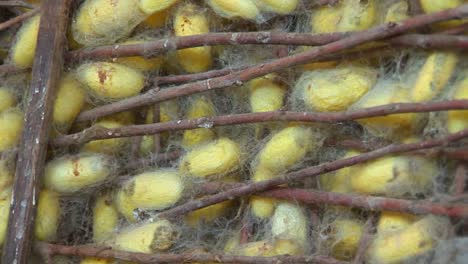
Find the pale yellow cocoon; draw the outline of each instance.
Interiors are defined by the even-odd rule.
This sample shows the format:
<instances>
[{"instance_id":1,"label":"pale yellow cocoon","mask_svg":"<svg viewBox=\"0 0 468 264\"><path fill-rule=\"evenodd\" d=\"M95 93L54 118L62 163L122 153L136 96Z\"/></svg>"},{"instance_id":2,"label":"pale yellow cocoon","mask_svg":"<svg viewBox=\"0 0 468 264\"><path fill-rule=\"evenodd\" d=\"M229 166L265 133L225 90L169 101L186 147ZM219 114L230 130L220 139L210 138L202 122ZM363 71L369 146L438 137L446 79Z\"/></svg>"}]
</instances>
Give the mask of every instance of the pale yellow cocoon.
<instances>
[{"instance_id":1,"label":"pale yellow cocoon","mask_svg":"<svg viewBox=\"0 0 468 264\"><path fill-rule=\"evenodd\" d=\"M48 189L67 194L75 192L103 182L108 177L111 172L111 168L110 161L105 156L98 154L86 153L82 153L77 155L58 158L49 162L45 168L44 183Z\"/></svg>"},{"instance_id":2,"label":"pale yellow cocoon","mask_svg":"<svg viewBox=\"0 0 468 264\"><path fill-rule=\"evenodd\" d=\"M121 99L139 94L143 88L145 83L144 75L139 71L129 67L120 64L107 62L95 62L81 65L76 72L77 79L86 86L91 93L101 99L106 99L110 100Z\"/></svg>"},{"instance_id":3,"label":"pale yellow cocoon","mask_svg":"<svg viewBox=\"0 0 468 264\"><path fill-rule=\"evenodd\" d=\"M19 142L23 129L24 119L23 112L16 108L9 108L0 113L0 152L10 150L16 147Z\"/></svg>"},{"instance_id":4,"label":"pale yellow cocoon","mask_svg":"<svg viewBox=\"0 0 468 264\"><path fill-rule=\"evenodd\" d=\"M450 133L455 133L464 129L468 129L468 110L459 110L457 111L449 111L448 113L447 128ZM460 100L468 100L468 77L466 77L458 83L456 87L455 91L453 95L453 99Z\"/></svg>"},{"instance_id":5,"label":"pale yellow cocoon","mask_svg":"<svg viewBox=\"0 0 468 264\"><path fill-rule=\"evenodd\" d=\"M87 143L82 147L82 152L92 152L106 154L111 155L117 153L122 150L129 138L122 137L120 138L115 138L98 140L94 140ZM118 122L113 121L103 120L96 123L93 125L96 126L101 127L109 129L118 128L124 126L124 125Z\"/></svg>"},{"instance_id":6,"label":"pale yellow cocoon","mask_svg":"<svg viewBox=\"0 0 468 264\"><path fill-rule=\"evenodd\" d=\"M205 177L217 175L223 175L238 169L240 166L241 159L240 155L241 155L240 149L237 143L227 138L221 138L199 146L188 152L182 159L179 166L180 172L186 176L199 177Z\"/></svg>"},{"instance_id":7,"label":"pale yellow cocoon","mask_svg":"<svg viewBox=\"0 0 468 264\"><path fill-rule=\"evenodd\" d=\"M343 0L343 15L338 25L338 31L355 31L368 29L374 25L376 18L377 7L376 0L370 0L366 1L358 0Z\"/></svg>"},{"instance_id":8,"label":"pale yellow cocoon","mask_svg":"<svg viewBox=\"0 0 468 264\"><path fill-rule=\"evenodd\" d=\"M351 178L351 186L353 190L360 193L380 195L385 195L393 197L399 197L405 194L427 193L432 185L433 178L437 175L438 171L436 164L432 160L416 156L388 156L371 161L358 166Z\"/></svg>"},{"instance_id":9,"label":"pale yellow cocoon","mask_svg":"<svg viewBox=\"0 0 468 264\"><path fill-rule=\"evenodd\" d=\"M322 112L339 111L344 111L351 105L357 101L373 87L376 81L377 73L374 69L368 67L349 64L351 65L343 65L336 68L319 70L304 73L298 81L295 87L297 94L309 108Z\"/></svg>"},{"instance_id":10,"label":"pale yellow cocoon","mask_svg":"<svg viewBox=\"0 0 468 264\"><path fill-rule=\"evenodd\" d=\"M135 113L131 111L127 111L123 112L117 113L98 119L98 121L116 122L119 123L123 125L131 125L135 123Z\"/></svg>"},{"instance_id":11,"label":"pale yellow cocoon","mask_svg":"<svg viewBox=\"0 0 468 264\"><path fill-rule=\"evenodd\" d=\"M255 3L259 9L263 11L281 14L283 15L292 13L297 7L300 1L298 0L254 0Z\"/></svg>"},{"instance_id":12,"label":"pale yellow cocoon","mask_svg":"<svg viewBox=\"0 0 468 264\"><path fill-rule=\"evenodd\" d=\"M429 101L435 98L447 84L454 72L458 61L458 54L451 52L444 52L434 52L429 55L417 76L417 78L411 91L411 97L414 102L420 102Z\"/></svg>"},{"instance_id":13,"label":"pale yellow cocoon","mask_svg":"<svg viewBox=\"0 0 468 264\"><path fill-rule=\"evenodd\" d=\"M35 235L36 239L43 241L53 241L56 237L57 230L61 213L59 195L53 191L45 189L39 193L39 196L35 224Z\"/></svg>"},{"instance_id":14,"label":"pale yellow cocoon","mask_svg":"<svg viewBox=\"0 0 468 264\"><path fill-rule=\"evenodd\" d=\"M223 202L211 205L191 212L187 214L185 220L188 225L192 227L197 227L197 226L214 222L215 220L225 215L234 204L234 201L229 200Z\"/></svg>"},{"instance_id":15,"label":"pale yellow cocoon","mask_svg":"<svg viewBox=\"0 0 468 264\"><path fill-rule=\"evenodd\" d=\"M81 264L110 264L114 262L114 261L109 259L93 258L88 257L88 258L83 259L80 263Z\"/></svg>"},{"instance_id":16,"label":"pale yellow cocoon","mask_svg":"<svg viewBox=\"0 0 468 264\"><path fill-rule=\"evenodd\" d=\"M207 17L203 10L199 8L195 5L190 3L186 3L178 9L175 15L173 23L174 31L176 36L188 36L209 33L209 22ZM178 50L177 53L177 57L181 66L186 72L193 73L206 71L211 67L212 63L211 47L207 46L200 47Z\"/></svg>"},{"instance_id":17,"label":"pale yellow cocoon","mask_svg":"<svg viewBox=\"0 0 468 264\"><path fill-rule=\"evenodd\" d=\"M347 167L340 169L335 172L324 174L319 176L319 180L321 189L331 192L343 193L347 193L351 191L350 180L353 176L356 167L350 166L352 167ZM352 157L361 154L358 151L350 150L343 156L343 159Z\"/></svg>"},{"instance_id":18,"label":"pale yellow cocoon","mask_svg":"<svg viewBox=\"0 0 468 264\"><path fill-rule=\"evenodd\" d=\"M143 72L152 71L156 71L160 69L163 63L163 57L157 56L159 57L146 58L142 56L134 56L130 57L125 57L117 58L112 61ZM147 42L153 39L146 39L142 40L129 40L119 43L123 45L130 44L139 44Z\"/></svg>"},{"instance_id":19,"label":"pale yellow cocoon","mask_svg":"<svg viewBox=\"0 0 468 264\"><path fill-rule=\"evenodd\" d=\"M338 24L342 18L343 10L343 6L340 2L332 6L322 6L315 9L312 12L310 23L312 33L330 33L338 31Z\"/></svg>"},{"instance_id":20,"label":"pale yellow cocoon","mask_svg":"<svg viewBox=\"0 0 468 264\"><path fill-rule=\"evenodd\" d=\"M297 243L304 248L306 247L308 238L308 219L306 215L304 210L299 205L288 202L280 202L277 206L273 215L271 219L271 231L273 238L280 239L289 239Z\"/></svg>"},{"instance_id":21,"label":"pale yellow cocoon","mask_svg":"<svg viewBox=\"0 0 468 264\"><path fill-rule=\"evenodd\" d=\"M298 242L291 239L276 239L274 243L274 255L300 255L304 254L304 246L300 245Z\"/></svg>"},{"instance_id":22,"label":"pale yellow cocoon","mask_svg":"<svg viewBox=\"0 0 468 264\"><path fill-rule=\"evenodd\" d=\"M417 217L415 215L404 213L388 211L383 211L380 215L379 220L377 224L377 234L381 235L382 234L389 233L401 230L406 228L416 221Z\"/></svg>"},{"instance_id":23,"label":"pale yellow cocoon","mask_svg":"<svg viewBox=\"0 0 468 264\"><path fill-rule=\"evenodd\" d=\"M191 101L186 114L186 119L194 119L204 117L209 117L216 116L216 110L214 105L210 99L206 97L202 96L197 96ZM185 130L183 136L182 145L189 148L212 140L216 137L215 133L212 129L208 128L197 128L199 129Z\"/></svg>"},{"instance_id":24,"label":"pale yellow cocoon","mask_svg":"<svg viewBox=\"0 0 468 264\"><path fill-rule=\"evenodd\" d=\"M59 83L56 98L54 102L53 119L54 124L60 132L67 132L70 126L71 126L75 119L81 111L85 103L86 95L81 83L76 80L73 75L69 74L65 74L62 78Z\"/></svg>"},{"instance_id":25,"label":"pale yellow cocoon","mask_svg":"<svg viewBox=\"0 0 468 264\"><path fill-rule=\"evenodd\" d=\"M32 67L34 59L39 28L40 20L40 16L35 16L25 21L16 35L16 39L11 49L10 55L11 63L17 67L23 69Z\"/></svg>"},{"instance_id":26,"label":"pale yellow cocoon","mask_svg":"<svg viewBox=\"0 0 468 264\"><path fill-rule=\"evenodd\" d=\"M9 188L10 189L0 190L0 247L2 246L5 239L7 228L10 209L11 189Z\"/></svg>"},{"instance_id":27,"label":"pale yellow cocoon","mask_svg":"<svg viewBox=\"0 0 468 264\"><path fill-rule=\"evenodd\" d=\"M273 135L273 136L266 144L257 156L256 166L270 170L273 174L277 174L286 170L300 162L305 156L314 146L318 142L314 142L313 132L309 128L297 126L285 128Z\"/></svg>"},{"instance_id":28,"label":"pale yellow cocoon","mask_svg":"<svg viewBox=\"0 0 468 264\"><path fill-rule=\"evenodd\" d=\"M170 9L165 9L154 13L146 18L142 23L144 25L150 28L154 29L158 29L163 27L166 25L167 17L168 19L170 13L169 10Z\"/></svg>"},{"instance_id":29,"label":"pale yellow cocoon","mask_svg":"<svg viewBox=\"0 0 468 264\"><path fill-rule=\"evenodd\" d=\"M137 209L143 209L159 210L167 208L173 205L179 201L183 195L184 185L177 171L170 169L161 169L156 171L146 172L135 176L120 187L115 197L115 201L118 211L124 215L128 220L135 221L134 210Z\"/></svg>"},{"instance_id":30,"label":"pale yellow cocoon","mask_svg":"<svg viewBox=\"0 0 468 264\"><path fill-rule=\"evenodd\" d=\"M134 226L127 227L119 232L112 238L105 243L111 245L116 249L133 252L145 253L149 253L167 250L177 241L178 236L178 232L175 226L167 220L163 219L150 223L145 223Z\"/></svg>"},{"instance_id":31,"label":"pale yellow cocoon","mask_svg":"<svg viewBox=\"0 0 468 264\"><path fill-rule=\"evenodd\" d=\"M384 22L398 22L406 19L409 17L408 12L409 9L408 4L406 0L401 0L397 2L396 2L389 6L385 16Z\"/></svg>"},{"instance_id":32,"label":"pale yellow cocoon","mask_svg":"<svg viewBox=\"0 0 468 264\"><path fill-rule=\"evenodd\" d=\"M0 87L0 112L1 112L16 105L16 100L15 96L11 90L5 87Z\"/></svg>"},{"instance_id":33,"label":"pale yellow cocoon","mask_svg":"<svg viewBox=\"0 0 468 264\"><path fill-rule=\"evenodd\" d=\"M273 198L256 196L255 195L250 197L250 203L251 211L254 216L258 218L265 219L270 217L273 215L277 200ZM252 176L252 182L256 182L268 180L278 176L278 174L272 172L268 169L262 166L257 166Z\"/></svg>"},{"instance_id":34,"label":"pale yellow cocoon","mask_svg":"<svg viewBox=\"0 0 468 264\"><path fill-rule=\"evenodd\" d=\"M447 231L448 227L448 220L440 217L432 216L427 216L405 228L401 229L398 231L391 233L380 235L373 241L372 245L369 249L369 256L371 261L378 263L400 263L408 258L420 255L432 249L435 245L437 240L443 238Z\"/></svg>"},{"instance_id":35,"label":"pale yellow cocoon","mask_svg":"<svg viewBox=\"0 0 468 264\"><path fill-rule=\"evenodd\" d=\"M96 198L96 201L93 208L93 239L95 242L99 242L103 241L113 233L117 229L119 218L118 212L113 201L113 198L110 192L106 192Z\"/></svg>"},{"instance_id":36,"label":"pale yellow cocoon","mask_svg":"<svg viewBox=\"0 0 468 264\"><path fill-rule=\"evenodd\" d=\"M348 260L352 259L356 252L360 241L363 234L363 228L364 224L362 222L355 219L339 219L331 222L331 255L336 258L342 260Z\"/></svg>"},{"instance_id":37,"label":"pale yellow cocoon","mask_svg":"<svg viewBox=\"0 0 468 264\"><path fill-rule=\"evenodd\" d=\"M283 105L284 97L288 89L274 80L276 75L271 74L266 76L255 79L249 82L250 92L250 104L252 112L261 112L274 111L280 109Z\"/></svg>"},{"instance_id":38,"label":"pale yellow cocoon","mask_svg":"<svg viewBox=\"0 0 468 264\"><path fill-rule=\"evenodd\" d=\"M223 17L230 18L235 18L237 17L254 20L260 15L260 11L252 0L240 0L236 1L228 0L206 0L205 2L219 15Z\"/></svg>"},{"instance_id":39,"label":"pale yellow cocoon","mask_svg":"<svg viewBox=\"0 0 468 264\"><path fill-rule=\"evenodd\" d=\"M180 0L139 0L139 6L142 11L146 14L148 15L152 14L156 12L159 12L166 9L170 7L179 1Z\"/></svg>"},{"instance_id":40,"label":"pale yellow cocoon","mask_svg":"<svg viewBox=\"0 0 468 264\"><path fill-rule=\"evenodd\" d=\"M79 43L88 46L94 46L113 43L117 40L129 35L138 24L145 19L146 15L139 9L139 0L86 0L78 9L71 25L74 39Z\"/></svg>"},{"instance_id":41,"label":"pale yellow cocoon","mask_svg":"<svg viewBox=\"0 0 468 264\"><path fill-rule=\"evenodd\" d=\"M240 245L238 247L235 251L234 255L245 256L261 256L266 257L275 255L274 254L274 247L272 243L268 241L264 240L261 241L251 242Z\"/></svg>"}]
</instances>

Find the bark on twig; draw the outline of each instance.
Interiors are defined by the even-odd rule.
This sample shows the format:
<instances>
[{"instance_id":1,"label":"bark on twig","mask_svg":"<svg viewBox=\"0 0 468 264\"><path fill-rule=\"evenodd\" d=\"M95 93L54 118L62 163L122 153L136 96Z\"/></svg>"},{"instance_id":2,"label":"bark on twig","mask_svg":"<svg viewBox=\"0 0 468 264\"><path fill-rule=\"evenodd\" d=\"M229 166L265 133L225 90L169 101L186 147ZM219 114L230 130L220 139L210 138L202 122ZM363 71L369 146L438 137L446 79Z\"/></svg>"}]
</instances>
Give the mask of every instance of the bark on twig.
<instances>
[{"instance_id":1,"label":"bark on twig","mask_svg":"<svg viewBox=\"0 0 468 264\"><path fill-rule=\"evenodd\" d=\"M35 9L28 12L15 17L8 20L4 22L0 23L0 31L2 31L25 20L39 13L40 9L38 8Z\"/></svg>"},{"instance_id":2,"label":"bark on twig","mask_svg":"<svg viewBox=\"0 0 468 264\"><path fill-rule=\"evenodd\" d=\"M31 10L35 6L24 1L15 0L11 0L9 1L0 1L0 7L20 7L31 8Z\"/></svg>"}]
</instances>

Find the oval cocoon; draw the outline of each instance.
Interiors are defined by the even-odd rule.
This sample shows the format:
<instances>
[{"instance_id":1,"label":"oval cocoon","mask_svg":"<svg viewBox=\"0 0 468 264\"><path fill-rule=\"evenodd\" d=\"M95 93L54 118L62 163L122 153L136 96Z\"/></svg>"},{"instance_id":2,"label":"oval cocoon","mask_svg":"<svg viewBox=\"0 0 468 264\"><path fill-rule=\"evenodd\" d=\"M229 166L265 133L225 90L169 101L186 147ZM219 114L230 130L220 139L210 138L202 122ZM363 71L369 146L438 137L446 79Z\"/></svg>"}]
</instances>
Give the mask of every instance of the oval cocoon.
<instances>
[{"instance_id":1,"label":"oval cocoon","mask_svg":"<svg viewBox=\"0 0 468 264\"><path fill-rule=\"evenodd\" d=\"M339 219L331 222L331 254L336 258L342 260L347 260L352 259L356 252L363 233L363 223L357 220L353 219Z\"/></svg>"},{"instance_id":2,"label":"oval cocoon","mask_svg":"<svg viewBox=\"0 0 468 264\"><path fill-rule=\"evenodd\" d=\"M204 177L218 175L222 175L240 168L240 149L237 143L227 138L221 138L214 141L198 146L187 153L182 159L180 163L180 172L188 176L199 177Z\"/></svg>"},{"instance_id":3,"label":"oval cocoon","mask_svg":"<svg viewBox=\"0 0 468 264\"><path fill-rule=\"evenodd\" d=\"M338 111L343 111L357 101L373 87L376 81L377 76L377 72L371 68L357 65L343 65L332 69L323 69L304 73L298 81L295 87L296 96L305 103L305 105L312 109L323 112Z\"/></svg>"},{"instance_id":4,"label":"oval cocoon","mask_svg":"<svg viewBox=\"0 0 468 264\"><path fill-rule=\"evenodd\" d=\"M255 79L250 82L250 104L252 112L261 112L274 111L280 109L283 105L284 97L286 93L287 89L283 86L274 81L275 75L269 75L259 78Z\"/></svg>"},{"instance_id":5,"label":"oval cocoon","mask_svg":"<svg viewBox=\"0 0 468 264\"><path fill-rule=\"evenodd\" d=\"M101 242L112 234L116 229L118 225L119 219L118 212L114 204L112 197L109 192L101 195L97 198L95 204L93 208L93 240L96 242Z\"/></svg>"},{"instance_id":6,"label":"oval cocoon","mask_svg":"<svg viewBox=\"0 0 468 264\"><path fill-rule=\"evenodd\" d=\"M159 210L167 208L173 205L179 201L183 195L184 185L177 171L169 169L162 169L160 170L143 173L135 176L130 180L124 183L120 189L117 192L115 199L116 205L120 213L122 213L128 220L136 220L133 213L135 209L146 209Z\"/></svg>"},{"instance_id":7,"label":"oval cocoon","mask_svg":"<svg viewBox=\"0 0 468 264\"><path fill-rule=\"evenodd\" d=\"M142 11L146 14L153 14L153 13L161 11L168 8L179 1L180 0L139 0L139 6Z\"/></svg>"},{"instance_id":8,"label":"oval cocoon","mask_svg":"<svg viewBox=\"0 0 468 264\"><path fill-rule=\"evenodd\" d=\"M73 75L67 74L59 81L58 89L55 102L54 103L53 117L53 121L57 129L62 132L67 132L70 126L71 126L75 119L81 111L85 103L86 94L82 87L81 83L76 80Z\"/></svg>"},{"instance_id":9,"label":"oval cocoon","mask_svg":"<svg viewBox=\"0 0 468 264\"><path fill-rule=\"evenodd\" d=\"M186 119L194 119L204 117L210 117L216 115L216 110L214 105L210 99L206 97L202 96L196 96L191 102L186 114ZM192 147L211 140L215 139L215 133L212 129L206 128L197 128L199 129L186 130L183 135L182 144L185 147Z\"/></svg>"},{"instance_id":10,"label":"oval cocoon","mask_svg":"<svg viewBox=\"0 0 468 264\"><path fill-rule=\"evenodd\" d=\"M110 155L115 154L122 150L129 138L121 137L119 138L115 138L99 140L94 140L87 143L83 146L82 151L85 152L92 152L106 154ZM110 129L122 127L123 125L121 123L109 120L102 120L97 122L94 126L97 126Z\"/></svg>"},{"instance_id":11,"label":"oval cocoon","mask_svg":"<svg viewBox=\"0 0 468 264\"><path fill-rule=\"evenodd\" d=\"M21 27L16 35L16 39L11 49L10 55L11 63L19 68L24 69L32 67L35 54L37 39L39 28L40 20L40 16L34 16L26 21Z\"/></svg>"},{"instance_id":12,"label":"oval cocoon","mask_svg":"<svg viewBox=\"0 0 468 264\"><path fill-rule=\"evenodd\" d=\"M380 216L377 226L377 233L380 235L386 233L394 232L405 228L409 226L418 219L415 215L404 213L388 211L383 211Z\"/></svg>"},{"instance_id":13,"label":"oval cocoon","mask_svg":"<svg viewBox=\"0 0 468 264\"><path fill-rule=\"evenodd\" d=\"M52 191L44 189L39 194L38 204L35 223L35 235L36 239L43 241L53 241L56 237L57 230L59 225L59 221L61 213L60 203L58 194Z\"/></svg>"},{"instance_id":14,"label":"oval cocoon","mask_svg":"<svg viewBox=\"0 0 468 264\"><path fill-rule=\"evenodd\" d=\"M255 4L259 7L259 9L263 11L276 13L284 15L287 14L291 13L295 10L299 3L299 0L255 0Z\"/></svg>"},{"instance_id":15,"label":"oval cocoon","mask_svg":"<svg viewBox=\"0 0 468 264\"><path fill-rule=\"evenodd\" d=\"M145 83L145 79L143 74L137 70L131 68L120 64L107 62L95 62L81 65L77 70L77 78L81 83L85 84L89 91L94 95L102 99L120 99L137 95L143 88Z\"/></svg>"},{"instance_id":16,"label":"oval cocoon","mask_svg":"<svg viewBox=\"0 0 468 264\"><path fill-rule=\"evenodd\" d=\"M24 119L23 112L16 108L10 108L0 113L0 152L4 151L9 150L16 147L19 142L23 129Z\"/></svg>"},{"instance_id":17,"label":"oval cocoon","mask_svg":"<svg viewBox=\"0 0 468 264\"><path fill-rule=\"evenodd\" d=\"M12 189L8 189L4 190L0 190L0 246L2 246L5 239L7 229L8 221L10 210L11 190Z\"/></svg>"},{"instance_id":18,"label":"oval cocoon","mask_svg":"<svg viewBox=\"0 0 468 264\"><path fill-rule=\"evenodd\" d=\"M375 22L377 14L377 6L375 0L369 0L365 1L359 0L343 0L343 15L338 25L338 31L353 31L364 30L372 27Z\"/></svg>"},{"instance_id":19,"label":"oval cocoon","mask_svg":"<svg viewBox=\"0 0 468 264\"><path fill-rule=\"evenodd\" d=\"M0 112L1 112L11 107L14 107L16 103L16 99L15 96L11 90L5 87L0 87Z\"/></svg>"},{"instance_id":20,"label":"oval cocoon","mask_svg":"<svg viewBox=\"0 0 468 264\"><path fill-rule=\"evenodd\" d=\"M293 204L288 202L280 202L277 206L273 215L271 219L271 229L273 237L276 238L289 239L294 241L304 247L306 246L308 238L308 220L303 209L298 205Z\"/></svg>"},{"instance_id":21,"label":"oval cocoon","mask_svg":"<svg viewBox=\"0 0 468 264\"><path fill-rule=\"evenodd\" d=\"M219 15L223 17L229 18L233 18L238 17L249 19L256 19L260 12L254 2L250 0L240 0L236 1L228 0L206 0L206 3Z\"/></svg>"},{"instance_id":22,"label":"oval cocoon","mask_svg":"<svg viewBox=\"0 0 468 264\"><path fill-rule=\"evenodd\" d=\"M103 155L87 153L83 153L78 155L61 157L51 161L48 163L45 170L44 183L47 188L62 193L69 194L103 182L108 177L111 172L111 168L110 161Z\"/></svg>"}]
</instances>

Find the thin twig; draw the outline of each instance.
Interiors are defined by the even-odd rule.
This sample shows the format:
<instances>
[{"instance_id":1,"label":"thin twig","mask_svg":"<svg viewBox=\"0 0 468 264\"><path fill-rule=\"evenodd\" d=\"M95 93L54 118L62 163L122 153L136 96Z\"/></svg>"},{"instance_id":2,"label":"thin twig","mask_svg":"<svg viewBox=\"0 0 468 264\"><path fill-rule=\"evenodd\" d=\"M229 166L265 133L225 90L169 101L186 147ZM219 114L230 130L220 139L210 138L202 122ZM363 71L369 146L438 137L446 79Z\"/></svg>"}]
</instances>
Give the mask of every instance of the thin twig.
<instances>
[{"instance_id":1,"label":"thin twig","mask_svg":"<svg viewBox=\"0 0 468 264\"><path fill-rule=\"evenodd\" d=\"M372 214L371 214L365 223L363 233L361 239L360 239L357 251L352 263L355 264L359 264L364 263L365 254L372 240L373 235L373 231L375 227L375 223L377 219L376 215Z\"/></svg>"},{"instance_id":2,"label":"thin twig","mask_svg":"<svg viewBox=\"0 0 468 264\"><path fill-rule=\"evenodd\" d=\"M463 33L467 31L468 31L468 23L465 23L458 25L444 30L438 33L441 34L447 34L454 35Z\"/></svg>"},{"instance_id":3,"label":"thin twig","mask_svg":"<svg viewBox=\"0 0 468 264\"><path fill-rule=\"evenodd\" d=\"M200 262L205 263L210 262L219 263L262 264L268 264L287 263L291 264L298 263L347 264L348 262L339 261L325 256L284 256L262 257L257 257L237 256L218 254L189 254L185 253L179 254L147 254L113 250L107 247L101 247L93 245L69 246L60 245L41 242L37 242L35 247L37 252L42 252L47 251L54 255L67 255L85 257L93 257L129 261L152 264L159 263L179 263Z\"/></svg>"},{"instance_id":4,"label":"thin twig","mask_svg":"<svg viewBox=\"0 0 468 264\"><path fill-rule=\"evenodd\" d=\"M4 64L0 65L0 74L13 74L20 73L28 71L28 69L22 69L18 68L11 64Z\"/></svg>"},{"instance_id":5,"label":"thin twig","mask_svg":"<svg viewBox=\"0 0 468 264\"><path fill-rule=\"evenodd\" d=\"M89 128L75 134L65 135L57 137L51 141L51 146L62 146L83 144L92 140L147 135L160 133L166 131L174 131L192 129L207 126L224 126L240 124L246 124L263 122L280 121L315 122L340 122L378 116L400 113L441 111L461 109L468 109L468 100L453 100L449 101L420 103L402 103L390 104L362 109L346 112L322 113L316 112L296 112L280 111L238 114L210 117L204 117L196 119L172 121L161 123L141 125L134 125L110 129L97 126Z\"/></svg>"},{"instance_id":6,"label":"thin twig","mask_svg":"<svg viewBox=\"0 0 468 264\"><path fill-rule=\"evenodd\" d=\"M40 9L41 8L37 8L28 12L15 17L8 20L4 22L0 23L0 31L2 31L8 28L25 20L39 13Z\"/></svg>"},{"instance_id":7,"label":"thin twig","mask_svg":"<svg viewBox=\"0 0 468 264\"><path fill-rule=\"evenodd\" d=\"M153 135L153 153L160 153L161 147L161 138L160 133L156 133L154 134ZM161 104L157 103L155 105L154 103L152 110L153 114L153 118L152 122L155 123L153 124L160 123L160 105ZM154 88L157 89L158 92L159 88Z\"/></svg>"},{"instance_id":8,"label":"thin twig","mask_svg":"<svg viewBox=\"0 0 468 264\"><path fill-rule=\"evenodd\" d=\"M34 5L31 4L23 1L13 0L9 0L11 1L0 1L0 7L19 7L30 8L30 9L34 8Z\"/></svg>"},{"instance_id":9,"label":"thin twig","mask_svg":"<svg viewBox=\"0 0 468 264\"><path fill-rule=\"evenodd\" d=\"M308 177L314 177L328 172L335 171L342 168L347 167L392 154L398 154L416 150L427 149L439 146L443 146L451 142L457 141L468 137L468 129L447 136L442 138L429 140L416 143L392 145L352 157L325 163L286 174L280 177L265 181L250 183L244 186L227 190L221 193L204 197L200 199L189 201L186 203L167 210L156 215L161 218L172 217L182 215L197 209L203 208L210 205L237 198L243 196L247 196L256 193L266 191L280 185L300 181ZM367 205L372 206L382 200L376 199L373 203ZM449 211L450 214L456 214L457 211L453 212Z\"/></svg>"},{"instance_id":10,"label":"thin twig","mask_svg":"<svg viewBox=\"0 0 468 264\"><path fill-rule=\"evenodd\" d=\"M461 195L465 192L467 183L468 175L468 166L465 164L459 163L455 171L454 185L455 185L454 191L454 195Z\"/></svg>"},{"instance_id":11,"label":"thin twig","mask_svg":"<svg viewBox=\"0 0 468 264\"><path fill-rule=\"evenodd\" d=\"M244 70L221 77L211 79L174 87L170 89L165 89L158 92L151 90L143 94L99 107L82 113L77 118L77 122L93 120L103 116L131 109L148 105L178 97L185 96L210 90L242 85L245 81L290 67L302 64L309 63L322 56L340 52L347 49L372 41L390 37L404 33L410 30L416 29L426 25L451 19L464 17L468 15L468 3L457 8L411 18L399 23L389 23L364 31L351 34L350 36L323 46L311 48L310 50L297 54L254 66Z\"/></svg>"},{"instance_id":12,"label":"thin twig","mask_svg":"<svg viewBox=\"0 0 468 264\"><path fill-rule=\"evenodd\" d=\"M49 0L44 3L41 16L47 18L40 21L35 59L32 71L32 78L27 103L24 128L17 162L15 179L13 189L11 209L3 252L2 263L9 263L24 264L29 263L29 256L32 246L37 196L39 192L39 180L42 176L46 157L47 147L52 118L53 103L55 92L63 65L63 55L65 44L65 32L67 31L68 13L71 0Z\"/></svg>"}]
</instances>

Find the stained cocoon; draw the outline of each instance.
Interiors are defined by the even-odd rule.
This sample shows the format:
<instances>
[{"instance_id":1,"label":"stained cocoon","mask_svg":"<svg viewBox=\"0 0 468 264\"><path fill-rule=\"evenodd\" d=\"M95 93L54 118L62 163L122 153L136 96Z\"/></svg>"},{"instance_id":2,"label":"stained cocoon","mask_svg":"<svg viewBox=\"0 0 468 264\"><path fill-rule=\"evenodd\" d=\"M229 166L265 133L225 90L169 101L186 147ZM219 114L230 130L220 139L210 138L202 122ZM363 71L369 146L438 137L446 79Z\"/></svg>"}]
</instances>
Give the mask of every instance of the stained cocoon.
<instances>
[{"instance_id":1,"label":"stained cocoon","mask_svg":"<svg viewBox=\"0 0 468 264\"><path fill-rule=\"evenodd\" d=\"M74 156L66 156L57 158L49 162L46 166L44 177L44 183L47 188L61 193L68 194L76 192L104 182L111 173L112 169L109 159L105 156L98 154L86 153L82 153Z\"/></svg>"},{"instance_id":2,"label":"stained cocoon","mask_svg":"<svg viewBox=\"0 0 468 264\"><path fill-rule=\"evenodd\" d=\"M137 95L143 88L145 83L144 75L139 71L121 64L108 62L95 62L93 63L87 63L78 67L76 71L76 76L79 81L84 84L86 88L90 91L92 95L104 100L115 100Z\"/></svg>"},{"instance_id":3,"label":"stained cocoon","mask_svg":"<svg viewBox=\"0 0 468 264\"><path fill-rule=\"evenodd\" d=\"M24 69L32 67L35 54L37 40L40 20L40 16L35 16L25 21L16 35L16 39L11 49L10 53L10 57L11 63L15 66L19 68Z\"/></svg>"},{"instance_id":4,"label":"stained cocoon","mask_svg":"<svg viewBox=\"0 0 468 264\"><path fill-rule=\"evenodd\" d=\"M159 210L167 208L175 204L181 199L184 189L184 183L176 170L168 169L162 169L148 172L137 175L123 184L118 190L115 197L115 201L118 211L131 221L135 221L134 209L144 209Z\"/></svg>"},{"instance_id":5,"label":"stained cocoon","mask_svg":"<svg viewBox=\"0 0 468 264\"><path fill-rule=\"evenodd\" d=\"M86 46L94 46L113 43L117 40L129 35L138 24L145 19L146 15L139 9L139 0L86 0L79 8L73 20L71 25L74 39L79 43Z\"/></svg>"}]
</instances>

